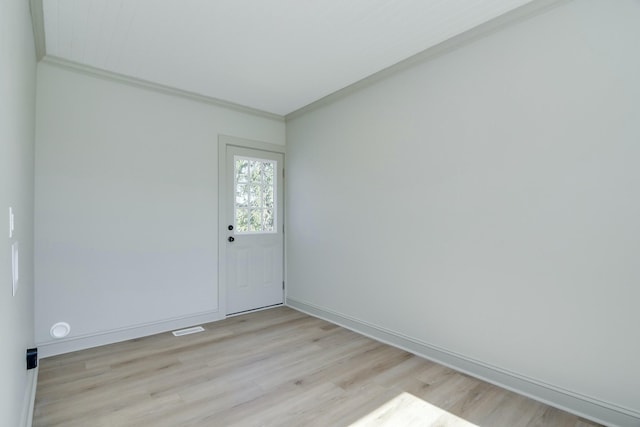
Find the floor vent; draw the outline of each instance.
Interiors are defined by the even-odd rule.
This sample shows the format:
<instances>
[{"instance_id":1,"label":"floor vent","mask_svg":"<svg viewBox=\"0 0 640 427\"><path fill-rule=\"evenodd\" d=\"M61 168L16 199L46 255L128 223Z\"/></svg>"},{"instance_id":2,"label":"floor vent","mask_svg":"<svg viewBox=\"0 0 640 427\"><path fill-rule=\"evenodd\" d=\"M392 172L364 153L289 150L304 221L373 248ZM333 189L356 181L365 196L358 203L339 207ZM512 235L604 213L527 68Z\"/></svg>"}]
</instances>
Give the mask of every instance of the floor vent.
<instances>
[{"instance_id":1,"label":"floor vent","mask_svg":"<svg viewBox=\"0 0 640 427\"><path fill-rule=\"evenodd\" d=\"M173 331L172 334L177 337L180 336L202 332L204 331L204 328L200 326L196 326L198 327L192 327L190 328Z\"/></svg>"}]
</instances>

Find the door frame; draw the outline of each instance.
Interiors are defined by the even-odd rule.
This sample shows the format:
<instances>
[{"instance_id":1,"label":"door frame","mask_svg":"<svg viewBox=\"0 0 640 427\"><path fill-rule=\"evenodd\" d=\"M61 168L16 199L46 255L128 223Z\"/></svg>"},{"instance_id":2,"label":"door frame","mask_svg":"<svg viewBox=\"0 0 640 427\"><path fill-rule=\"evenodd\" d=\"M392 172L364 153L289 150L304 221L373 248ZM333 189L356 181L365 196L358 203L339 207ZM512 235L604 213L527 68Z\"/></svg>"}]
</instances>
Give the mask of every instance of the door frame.
<instances>
[{"instance_id":1,"label":"door frame","mask_svg":"<svg viewBox=\"0 0 640 427\"><path fill-rule=\"evenodd\" d=\"M286 157L285 146L276 144L219 134L218 137L218 231L217 235L218 241L218 293L220 314L227 318L227 294L226 271L227 243L225 238L227 229L228 221L226 217L227 207L226 189L227 169L226 155L227 147L231 146L277 153L282 154L283 158L283 170L286 164ZM282 177L283 181L283 190L284 194L278 196L282 198L283 208L283 217L280 222L284 228L286 212L286 180ZM283 228L283 278L286 284L286 241ZM286 301L286 285L283 291L283 306ZM254 311L259 311L262 309L257 309Z\"/></svg>"}]
</instances>

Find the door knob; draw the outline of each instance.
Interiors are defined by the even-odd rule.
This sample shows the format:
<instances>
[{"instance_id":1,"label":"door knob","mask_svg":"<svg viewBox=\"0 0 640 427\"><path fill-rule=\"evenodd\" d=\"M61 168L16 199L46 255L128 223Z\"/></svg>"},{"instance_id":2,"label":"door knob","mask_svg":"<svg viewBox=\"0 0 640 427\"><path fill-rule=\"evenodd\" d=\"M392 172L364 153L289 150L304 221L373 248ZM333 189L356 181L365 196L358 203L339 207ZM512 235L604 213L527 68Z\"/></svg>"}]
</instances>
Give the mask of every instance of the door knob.
<instances>
[{"instance_id":1,"label":"door knob","mask_svg":"<svg viewBox=\"0 0 640 427\"><path fill-rule=\"evenodd\" d=\"M229 236L228 239L229 242L234 242L234 240L235 240L233 236Z\"/></svg>"},{"instance_id":2,"label":"door knob","mask_svg":"<svg viewBox=\"0 0 640 427\"><path fill-rule=\"evenodd\" d=\"M229 225L228 228L228 230L232 231L234 227L232 226L234 225Z\"/></svg>"}]
</instances>

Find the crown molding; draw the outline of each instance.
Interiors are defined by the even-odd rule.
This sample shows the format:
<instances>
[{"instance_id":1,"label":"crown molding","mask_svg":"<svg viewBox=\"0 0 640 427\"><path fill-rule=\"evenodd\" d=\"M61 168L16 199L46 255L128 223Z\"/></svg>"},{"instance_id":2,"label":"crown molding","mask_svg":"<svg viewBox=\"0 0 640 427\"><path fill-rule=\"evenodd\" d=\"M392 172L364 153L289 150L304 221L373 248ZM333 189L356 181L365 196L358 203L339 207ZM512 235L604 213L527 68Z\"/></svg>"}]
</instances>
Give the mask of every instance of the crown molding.
<instances>
[{"instance_id":1,"label":"crown molding","mask_svg":"<svg viewBox=\"0 0 640 427\"><path fill-rule=\"evenodd\" d=\"M284 116L227 101L190 92L141 79L130 77L125 75L104 70L53 56L45 55L40 62L46 64L71 71L131 86L187 99L193 101L199 102L264 118L284 122Z\"/></svg>"},{"instance_id":2,"label":"crown molding","mask_svg":"<svg viewBox=\"0 0 640 427\"><path fill-rule=\"evenodd\" d=\"M47 55L44 24L43 0L29 0L37 61L69 70L132 86L188 99L264 118L280 121L284 121L284 116L257 109L239 104L171 87L145 80L131 77L125 75L104 70L54 56Z\"/></svg>"},{"instance_id":3,"label":"crown molding","mask_svg":"<svg viewBox=\"0 0 640 427\"><path fill-rule=\"evenodd\" d=\"M455 50L512 25L543 13L562 4L567 3L574 0L534 0L529 3L517 8L431 47L395 64L381 70L350 85L336 91L284 116L287 121L292 120L318 108L325 106L372 85L386 78Z\"/></svg>"},{"instance_id":4,"label":"crown molding","mask_svg":"<svg viewBox=\"0 0 640 427\"><path fill-rule=\"evenodd\" d=\"M543 13L562 4L567 3L574 0L534 0L528 3L414 55L317 100L284 116L223 100L194 93L104 70L56 57L47 55L44 30L43 0L29 0L30 4L37 60L63 68L130 85L180 97L266 118L281 121L288 121L321 107L327 105L365 88L379 81L417 65L428 61L471 43L509 26Z\"/></svg>"}]
</instances>

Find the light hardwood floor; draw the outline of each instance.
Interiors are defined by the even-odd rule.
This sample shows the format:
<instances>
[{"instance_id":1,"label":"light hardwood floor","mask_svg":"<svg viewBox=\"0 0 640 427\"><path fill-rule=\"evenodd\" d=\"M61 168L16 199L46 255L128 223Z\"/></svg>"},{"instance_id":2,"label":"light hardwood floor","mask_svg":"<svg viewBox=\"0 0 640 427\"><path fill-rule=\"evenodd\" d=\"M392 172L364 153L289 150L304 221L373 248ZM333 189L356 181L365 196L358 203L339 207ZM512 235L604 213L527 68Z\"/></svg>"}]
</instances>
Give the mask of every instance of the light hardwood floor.
<instances>
[{"instance_id":1,"label":"light hardwood floor","mask_svg":"<svg viewBox=\"0 0 640 427\"><path fill-rule=\"evenodd\" d=\"M481 381L337 326L284 307L280 307L204 325L206 332L179 337L166 333L41 360L33 426L97 427L128 426L180 427L185 426L324 426L546 426L581 427L598 425Z\"/></svg>"}]
</instances>

